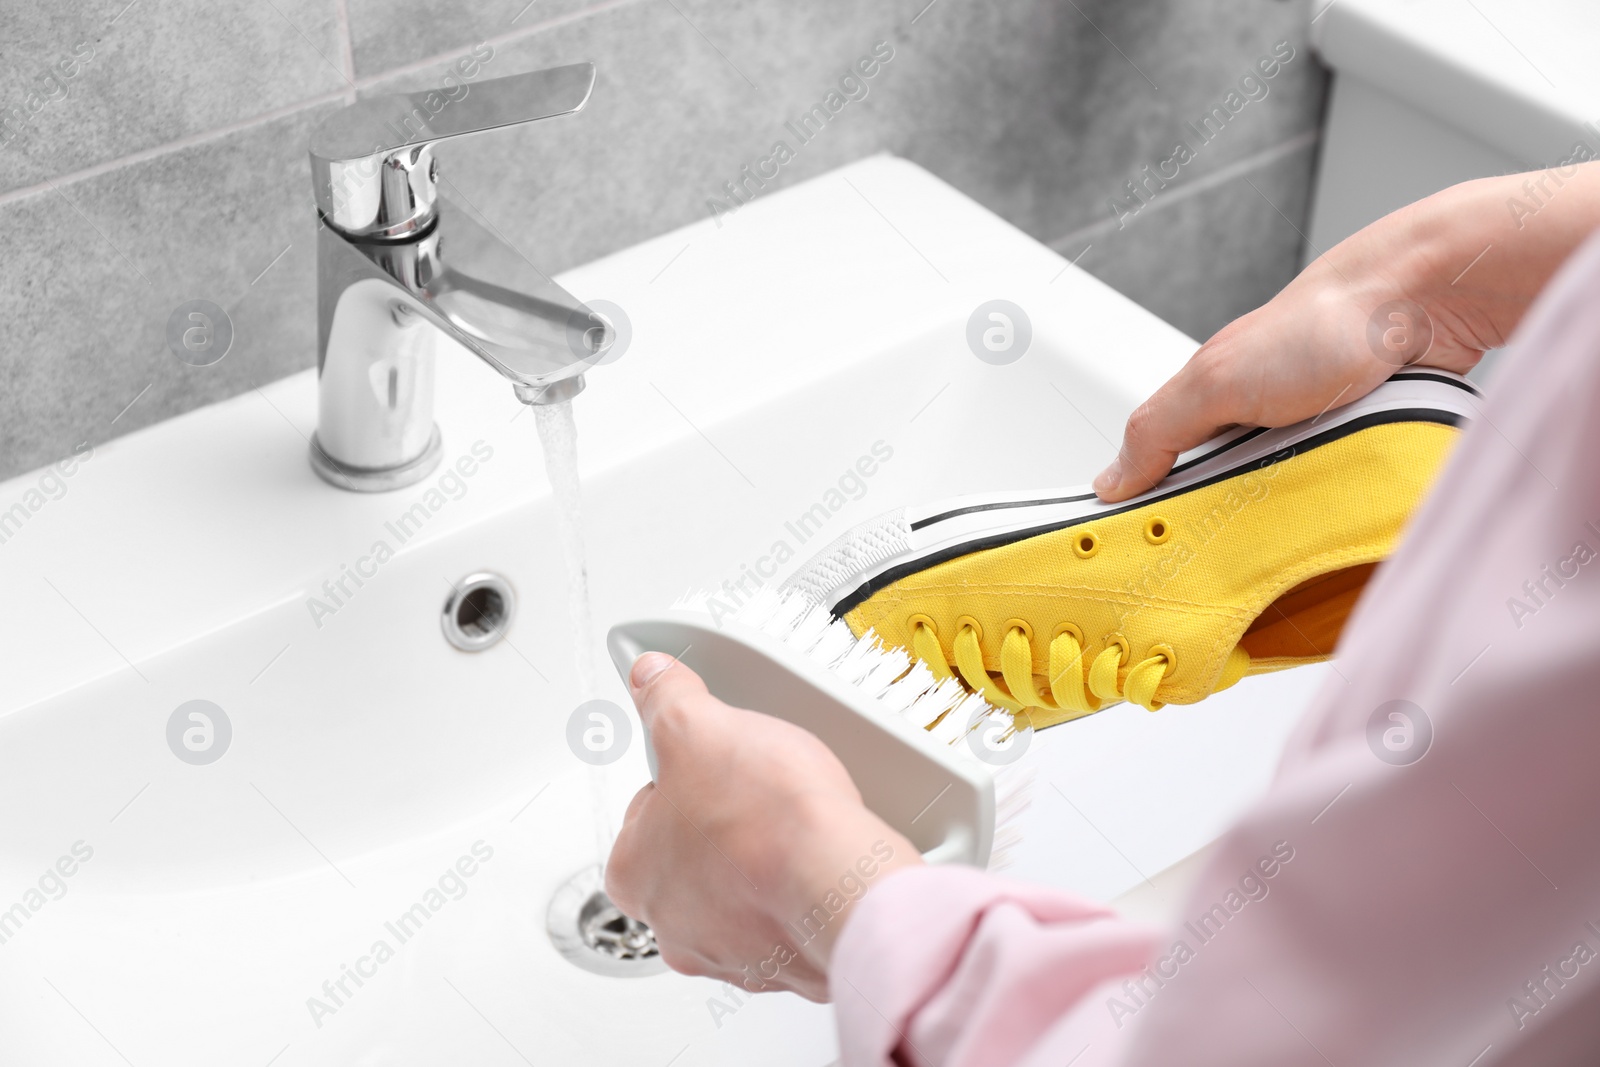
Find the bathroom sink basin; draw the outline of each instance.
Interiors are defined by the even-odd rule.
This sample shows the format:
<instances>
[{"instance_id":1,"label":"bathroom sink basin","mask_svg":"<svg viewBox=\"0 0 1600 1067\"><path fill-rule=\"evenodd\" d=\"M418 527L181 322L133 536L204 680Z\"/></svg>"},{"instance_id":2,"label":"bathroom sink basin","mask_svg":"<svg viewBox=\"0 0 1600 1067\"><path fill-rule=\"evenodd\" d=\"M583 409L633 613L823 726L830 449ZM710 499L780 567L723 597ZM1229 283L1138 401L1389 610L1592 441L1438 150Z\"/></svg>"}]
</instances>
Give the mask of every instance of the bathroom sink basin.
<instances>
[{"instance_id":1,"label":"bathroom sink basin","mask_svg":"<svg viewBox=\"0 0 1600 1067\"><path fill-rule=\"evenodd\" d=\"M532 415L474 358L440 362L437 409L446 460L425 482L386 494L342 493L317 479L305 457L317 410L311 371L94 448L62 478L38 471L0 486L0 510L24 501L0 545L0 811L0 1061L10 1064L138 1065L752 1064L822 1067L837 1056L829 1011L785 994L747 998L706 979L593 974L558 955L544 929L556 890L590 864L646 772L640 743L601 774L579 760L567 743L568 718L582 700L554 507ZM914 498L1085 482L1110 455L1126 413L1188 355L1194 343L918 168L878 156L560 276L570 293L624 310L630 335L575 403L595 626L660 609L688 588L747 589L781 574L856 521ZM1262 786L1320 670L1251 680L1199 707L1111 711L1041 733L1028 757L1038 774L1011 871L1109 900L1210 842ZM517 596L503 641L471 654L445 641L439 615L456 582L480 571L503 576ZM1032 339L1015 362L979 359L968 342L970 316L992 299L1025 309ZM208 722L177 712L191 701L209 701ZM627 705L622 685L608 676L600 696Z\"/></svg>"}]
</instances>

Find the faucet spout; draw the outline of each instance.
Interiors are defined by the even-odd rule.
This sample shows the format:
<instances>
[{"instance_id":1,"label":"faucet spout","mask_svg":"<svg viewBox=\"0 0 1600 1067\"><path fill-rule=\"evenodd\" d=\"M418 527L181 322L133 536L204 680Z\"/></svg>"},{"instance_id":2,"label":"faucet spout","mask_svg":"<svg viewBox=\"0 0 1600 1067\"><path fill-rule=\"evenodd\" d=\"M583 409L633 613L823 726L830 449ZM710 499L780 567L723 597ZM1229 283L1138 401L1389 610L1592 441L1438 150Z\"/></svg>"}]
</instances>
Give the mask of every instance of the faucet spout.
<instances>
[{"instance_id":1,"label":"faucet spout","mask_svg":"<svg viewBox=\"0 0 1600 1067\"><path fill-rule=\"evenodd\" d=\"M582 392L586 384L584 376L579 375L553 382L546 386L534 386L519 384L514 387L514 393L520 401L531 406L541 406L568 402Z\"/></svg>"}]
</instances>

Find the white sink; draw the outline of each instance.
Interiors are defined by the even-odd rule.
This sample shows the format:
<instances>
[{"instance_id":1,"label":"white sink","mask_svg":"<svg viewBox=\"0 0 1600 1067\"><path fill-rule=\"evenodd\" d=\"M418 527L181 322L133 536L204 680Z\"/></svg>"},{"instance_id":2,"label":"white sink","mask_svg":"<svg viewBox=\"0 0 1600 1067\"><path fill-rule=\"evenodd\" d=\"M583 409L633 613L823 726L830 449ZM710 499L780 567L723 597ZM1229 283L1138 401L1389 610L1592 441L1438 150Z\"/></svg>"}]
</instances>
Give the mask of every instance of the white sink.
<instances>
[{"instance_id":1,"label":"white sink","mask_svg":"<svg viewBox=\"0 0 1600 1067\"><path fill-rule=\"evenodd\" d=\"M385 495L342 493L317 480L305 458L317 406L311 371L95 448L52 499L34 473L0 485L0 511L22 500L28 516L0 547L0 910L0 1062L19 1066L559 1064L823 1066L837 1055L829 1011L784 994L739 1002L710 981L673 976L602 978L561 959L544 934L545 907L559 884L597 858L590 773L565 744L566 720L579 699L554 515L532 419L495 375L464 354L439 365L439 412L447 466L483 441L493 454L319 627L307 602L369 552L440 477ZM594 611L598 627L759 568L781 542L797 562L855 521L914 498L1085 482L1110 455L1127 411L1186 357L1193 343L920 169L879 156L595 263L559 278L573 294L622 306L632 323L631 345L576 402ZM1107 712L1039 735L1031 755L1040 773L1012 871L1109 900L1209 842L1260 788L1320 671L1257 678L1199 707ZM438 618L451 582L483 569L506 576L521 600L506 642L474 655L447 645ZM980 362L965 342L969 314L996 297L1021 305L1033 321L1031 349L1007 367ZM166 741L173 710L197 698L222 707L233 729L226 754L206 766L180 761ZM478 843L493 852L404 944L387 928ZM612 822L646 774L639 744L608 772ZM308 1001L357 965L370 975L316 1018ZM829 495L875 446L893 451L871 476ZM826 518L803 543L792 524L819 503ZM367 958L382 939L393 958Z\"/></svg>"}]
</instances>

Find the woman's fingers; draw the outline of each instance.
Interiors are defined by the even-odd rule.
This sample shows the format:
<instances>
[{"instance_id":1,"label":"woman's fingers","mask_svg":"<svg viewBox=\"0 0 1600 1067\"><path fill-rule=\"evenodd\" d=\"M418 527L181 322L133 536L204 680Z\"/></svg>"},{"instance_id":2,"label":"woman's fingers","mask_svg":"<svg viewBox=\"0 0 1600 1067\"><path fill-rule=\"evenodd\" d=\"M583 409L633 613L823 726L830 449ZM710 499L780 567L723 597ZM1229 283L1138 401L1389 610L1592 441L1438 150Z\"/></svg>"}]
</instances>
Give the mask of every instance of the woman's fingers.
<instances>
[{"instance_id":1,"label":"woman's fingers","mask_svg":"<svg viewBox=\"0 0 1600 1067\"><path fill-rule=\"evenodd\" d=\"M1204 366L1201 350L1171 379L1133 412L1127 423L1118 457L1094 480L1093 489L1106 502L1119 502L1146 491L1166 476L1181 453L1208 440L1235 419L1225 399L1231 391L1220 387L1215 380L1217 372Z\"/></svg>"},{"instance_id":2,"label":"woman's fingers","mask_svg":"<svg viewBox=\"0 0 1600 1067\"><path fill-rule=\"evenodd\" d=\"M842 920L827 925L818 936L798 945L784 924L837 893L842 873L857 869L864 853L876 858L880 872L892 865L877 853L881 844L898 865L921 862L912 845L866 808L844 765L815 735L781 719L728 706L711 693L695 672L672 657L653 653L639 657L629 674L630 689L657 756L657 781L633 797L606 870L607 892L623 911L652 925L669 966L689 974L733 976L755 967L760 988L792 989L812 999L826 998L826 956Z\"/></svg>"},{"instance_id":3,"label":"woman's fingers","mask_svg":"<svg viewBox=\"0 0 1600 1067\"><path fill-rule=\"evenodd\" d=\"M654 719L663 709L688 699L706 694L705 686L696 674L674 657L661 652L646 652L636 659L630 671L629 682L631 693L646 729L652 729Z\"/></svg>"},{"instance_id":4,"label":"woman's fingers","mask_svg":"<svg viewBox=\"0 0 1600 1067\"><path fill-rule=\"evenodd\" d=\"M662 653L651 652L640 655L630 671L630 688L643 725L649 731L658 766L658 778L669 782L677 776L679 760L713 749L717 742L731 734L726 720L737 713L709 693L699 675L675 658Z\"/></svg>"},{"instance_id":5,"label":"woman's fingers","mask_svg":"<svg viewBox=\"0 0 1600 1067\"><path fill-rule=\"evenodd\" d=\"M641 853L636 841L640 826L646 821L647 809L657 790L653 782L647 782L632 798L614 842L611 854L604 868L605 892L625 914L648 921L643 913L646 903L642 898L644 886L638 867L639 863L648 863L648 856Z\"/></svg>"}]
</instances>

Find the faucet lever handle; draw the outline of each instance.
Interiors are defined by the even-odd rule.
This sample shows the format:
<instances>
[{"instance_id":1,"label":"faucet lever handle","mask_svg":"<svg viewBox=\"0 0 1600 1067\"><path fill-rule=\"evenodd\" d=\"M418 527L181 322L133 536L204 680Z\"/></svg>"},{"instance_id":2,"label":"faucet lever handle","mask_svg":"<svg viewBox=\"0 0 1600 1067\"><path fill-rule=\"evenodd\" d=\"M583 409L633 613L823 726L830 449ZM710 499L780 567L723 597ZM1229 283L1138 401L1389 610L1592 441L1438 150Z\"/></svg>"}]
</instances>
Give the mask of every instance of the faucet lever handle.
<instances>
[{"instance_id":1,"label":"faucet lever handle","mask_svg":"<svg viewBox=\"0 0 1600 1067\"><path fill-rule=\"evenodd\" d=\"M379 238L403 237L425 228L435 218L436 178L431 145L444 139L576 113L586 105L597 77L593 63L584 62L451 87L365 99L332 115L313 132L309 151L315 197L323 217L337 230L349 236Z\"/></svg>"}]
</instances>

